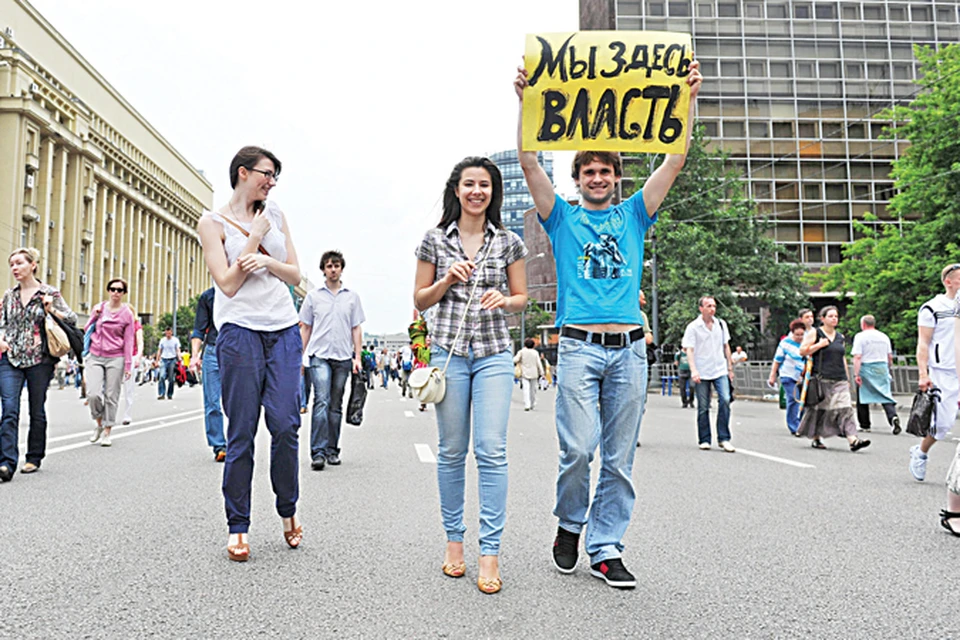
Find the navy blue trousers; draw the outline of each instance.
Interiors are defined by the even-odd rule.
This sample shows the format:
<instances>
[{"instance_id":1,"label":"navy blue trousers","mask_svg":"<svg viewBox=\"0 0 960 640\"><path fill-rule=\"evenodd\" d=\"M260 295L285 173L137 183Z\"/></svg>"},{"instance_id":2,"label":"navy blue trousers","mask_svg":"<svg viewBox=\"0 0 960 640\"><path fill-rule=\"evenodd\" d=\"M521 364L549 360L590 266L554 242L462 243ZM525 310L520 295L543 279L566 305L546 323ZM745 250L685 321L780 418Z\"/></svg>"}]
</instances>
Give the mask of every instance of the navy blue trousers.
<instances>
[{"instance_id":1,"label":"navy blue trousers","mask_svg":"<svg viewBox=\"0 0 960 640\"><path fill-rule=\"evenodd\" d=\"M262 406L267 427L271 435L271 460L270 473L278 514L284 518L292 517L296 512L299 491L298 474L298 433L300 426L300 369L302 353L302 343L297 325L278 331L253 331L228 322L220 330L217 343L217 354L221 377L223 409L228 418L227 445L222 487L230 533L247 533L250 522L251 487L254 462L254 443Z\"/></svg>"}]
</instances>

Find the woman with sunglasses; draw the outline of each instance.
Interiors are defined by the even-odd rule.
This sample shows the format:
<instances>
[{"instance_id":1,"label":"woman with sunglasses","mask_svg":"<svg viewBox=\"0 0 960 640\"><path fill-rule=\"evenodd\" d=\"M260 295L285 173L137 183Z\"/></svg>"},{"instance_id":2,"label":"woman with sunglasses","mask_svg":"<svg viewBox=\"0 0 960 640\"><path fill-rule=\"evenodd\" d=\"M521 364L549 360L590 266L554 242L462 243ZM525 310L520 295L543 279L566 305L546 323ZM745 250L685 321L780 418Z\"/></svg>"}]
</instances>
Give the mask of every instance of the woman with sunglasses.
<instances>
[{"instance_id":1,"label":"woman with sunglasses","mask_svg":"<svg viewBox=\"0 0 960 640\"><path fill-rule=\"evenodd\" d=\"M478 472L480 502L478 590L491 595L502 589L498 559L505 518L507 490L507 426L513 382L512 343L504 313L521 311L526 304L527 292L524 259L527 251L521 239L502 225L503 182L498 167L487 158L468 157L455 166L445 186L442 217L437 227L428 231L416 252L417 262L414 306L422 312L433 307L431 363L442 369L450 355L445 397L436 406L439 439L437 467L441 516L447 540L442 570L447 577L462 578L466 569L463 550L465 461L472 433Z\"/></svg>"},{"instance_id":2,"label":"woman with sunglasses","mask_svg":"<svg viewBox=\"0 0 960 640\"><path fill-rule=\"evenodd\" d=\"M28 394L30 421L26 458L22 473L31 473L38 470L45 455L47 422L45 412L46 395L57 359L51 357L45 348L43 340L46 314L54 314L65 322L76 323L76 316L66 304L56 288L38 281L36 276L40 254L35 248L17 248L9 255L8 263L16 285L5 293L0 310L0 403L2 407L2 419L0 423L0 482L10 482L18 463L18 431L22 390L26 380Z\"/></svg>"},{"instance_id":3,"label":"woman with sunglasses","mask_svg":"<svg viewBox=\"0 0 960 640\"><path fill-rule=\"evenodd\" d=\"M270 477L287 545L295 549L302 541L302 528L296 515L298 495L298 432L300 425L300 370L303 350L298 324L298 316L289 288L300 284L301 275L292 235L283 212L267 198L281 170L281 162L268 150L251 146L242 148L231 161L229 173L233 191L229 201L217 211L204 214L198 225L205 260L215 284L214 323L218 331L217 355L221 377L222 405L228 420L226 457L222 485L229 531L227 550L230 560L247 561L250 551L247 535L250 524L250 500L254 458L254 440L262 407L272 440Z\"/></svg>"},{"instance_id":4,"label":"woman with sunglasses","mask_svg":"<svg viewBox=\"0 0 960 640\"><path fill-rule=\"evenodd\" d=\"M88 402L92 418L97 422L90 443L99 443L103 447L112 446L111 432L117 417L121 388L131 375L136 332L136 318L131 308L121 301L128 290L126 280L114 277L107 284L108 300L96 304L86 325L86 331L92 327L89 355L84 359Z\"/></svg>"}]
</instances>

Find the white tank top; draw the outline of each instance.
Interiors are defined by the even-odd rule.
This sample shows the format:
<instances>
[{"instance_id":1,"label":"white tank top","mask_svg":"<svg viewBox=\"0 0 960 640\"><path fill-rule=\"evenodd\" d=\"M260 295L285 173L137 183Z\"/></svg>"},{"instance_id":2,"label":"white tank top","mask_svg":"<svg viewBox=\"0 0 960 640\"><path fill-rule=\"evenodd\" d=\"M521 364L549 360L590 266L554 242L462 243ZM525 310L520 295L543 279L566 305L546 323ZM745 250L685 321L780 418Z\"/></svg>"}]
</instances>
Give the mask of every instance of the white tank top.
<instances>
[{"instance_id":1,"label":"white tank top","mask_svg":"<svg viewBox=\"0 0 960 640\"><path fill-rule=\"evenodd\" d=\"M274 331L288 328L298 323L298 317L288 285L263 267L247 275L243 284L232 298L225 295L215 283L214 323L219 331L224 324L232 323L247 329L259 331ZM278 207L268 200L264 212L271 224L271 229L261 242L261 246L274 258L282 262L287 259L286 238L282 230L282 215ZM223 216L217 212L208 212L209 216L224 227L224 247L229 267L235 263L248 240L236 227L223 220ZM249 230L250 224L237 223Z\"/></svg>"}]
</instances>

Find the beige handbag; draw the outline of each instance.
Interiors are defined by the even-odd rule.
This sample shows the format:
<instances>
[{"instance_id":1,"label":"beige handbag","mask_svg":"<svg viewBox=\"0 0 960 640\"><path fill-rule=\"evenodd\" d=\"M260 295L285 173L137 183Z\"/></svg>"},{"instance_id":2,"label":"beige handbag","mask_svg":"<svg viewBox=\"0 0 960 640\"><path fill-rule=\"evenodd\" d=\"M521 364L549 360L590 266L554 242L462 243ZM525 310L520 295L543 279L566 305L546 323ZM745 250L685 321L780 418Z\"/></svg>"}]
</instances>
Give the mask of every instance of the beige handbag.
<instances>
[{"instance_id":1,"label":"beige handbag","mask_svg":"<svg viewBox=\"0 0 960 640\"><path fill-rule=\"evenodd\" d=\"M445 376L453 354L453 350L461 334L466 317L480 281L479 271L491 251L499 231L497 231L491 239L487 252L483 259L476 266L477 277L469 297L459 324L458 329L444 366L442 370L437 367L424 367L413 370L409 377L408 382L415 397L422 403L438 403L443 400L445 393Z\"/></svg>"},{"instance_id":2,"label":"beige handbag","mask_svg":"<svg viewBox=\"0 0 960 640\"><path fill-rule=\"evenodd\" d=\"M49 355L56 359L66 355L71 349L69 341L65 332L53 319L48 312L45 316L45 330Z\"/></svg>"}]
</instances>

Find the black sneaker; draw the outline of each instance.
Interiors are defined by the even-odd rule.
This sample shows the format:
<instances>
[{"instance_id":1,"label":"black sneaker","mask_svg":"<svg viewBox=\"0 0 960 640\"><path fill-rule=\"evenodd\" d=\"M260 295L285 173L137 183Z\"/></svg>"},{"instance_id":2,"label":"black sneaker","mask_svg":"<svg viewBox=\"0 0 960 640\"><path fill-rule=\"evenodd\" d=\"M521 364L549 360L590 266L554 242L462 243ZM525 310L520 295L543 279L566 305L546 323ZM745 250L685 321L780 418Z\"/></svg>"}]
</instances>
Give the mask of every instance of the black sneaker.
<instances>
[{"instance_id":1,"label":"black sneaker","mask_svg":"<svg viewBox=\"0 0 960 640\"><path fill-rule=\"evenodd\" d=\"M579 534L572 533L558 526L557 534L554 542L552 551L554 563L559 572L566 574L574 573L578 559Z\"/></svg>"},{"instance_id":2,"label":"black sneaker","mask_svg":"<svg viewBox=\"0 0 960 640\"><path fill-rule=\"evenodd\" d=\"M604 580L610 586L615 588L626 589L634 588L636 585L636 579L625 567L620 558L611 558L597 563L591 566L591 575Z\"/></svg>"},{"instance_id":3,"label":"black sneaker","mask_svg":"<svg viewBox=\"0 0 960 640\"><path fill-rule=\"evenodd\" d=\"M326 464L326 460L323 456L319 456L312 460L311 466L312 470L318 471L323 470Z\"/></svg>"},{"instance_id":4,"label":"black sneaker","mask_svg":"<svg viewBox=\"0 0 960 640\"><path fill-rule=\"evenodd\" d=\"M894 435L898 435L902 431L899 416L894 416L892 422L893 426L892 433Z\"/></svg>"},{"instance_id":5,"label":"black sneaker","mask_svg":"<svg viewBox=\"0 0 960 640\"><path fill-rule=\"evenodd\" d=\"M332 454L327 456L326 460L329 465L337 466L341 464L341 460L337 454Z\"/></svg>"}]
</instances>

